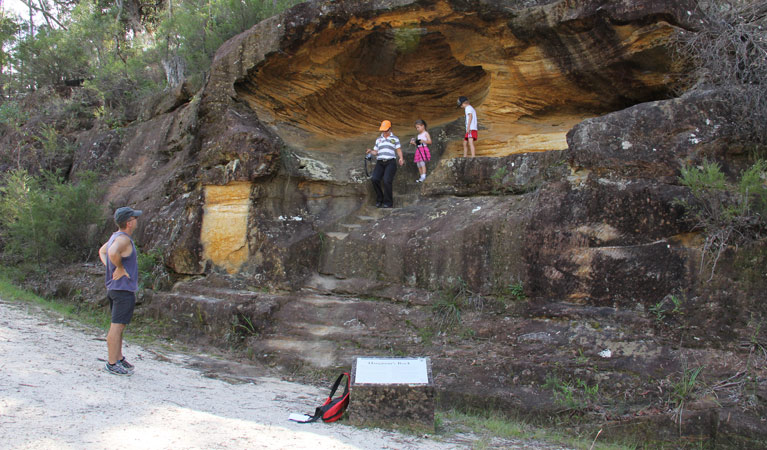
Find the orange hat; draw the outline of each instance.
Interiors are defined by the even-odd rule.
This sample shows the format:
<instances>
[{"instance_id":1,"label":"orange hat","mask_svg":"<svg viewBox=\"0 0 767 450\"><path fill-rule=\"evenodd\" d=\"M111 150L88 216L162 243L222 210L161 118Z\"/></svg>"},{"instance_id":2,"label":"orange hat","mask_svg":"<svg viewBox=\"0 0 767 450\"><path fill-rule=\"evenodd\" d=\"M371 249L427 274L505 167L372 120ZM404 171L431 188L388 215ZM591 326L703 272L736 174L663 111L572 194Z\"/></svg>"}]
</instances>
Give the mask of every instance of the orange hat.
<instances>
[{"instance_id":1,"label":"orange hat","mask_svg":"<svg viewBox=\"0 0 767 450\"><path fill-rule=\"evenodd\" d=\"M379 131L385 131L389 130L392 126L391 122L389 120L386 120L382 121L380 128L379 126Z\"/></svg>"}]
</instances>

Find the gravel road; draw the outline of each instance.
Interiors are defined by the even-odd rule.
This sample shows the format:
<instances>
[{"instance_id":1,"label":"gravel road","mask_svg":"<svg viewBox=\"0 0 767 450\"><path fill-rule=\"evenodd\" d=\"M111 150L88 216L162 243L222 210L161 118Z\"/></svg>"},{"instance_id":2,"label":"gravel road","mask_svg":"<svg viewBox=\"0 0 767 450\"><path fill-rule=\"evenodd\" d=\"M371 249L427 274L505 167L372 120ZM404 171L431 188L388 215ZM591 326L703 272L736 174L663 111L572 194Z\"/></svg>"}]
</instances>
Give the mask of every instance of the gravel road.
<instances>
[{"instance_id":1,"label":"gravel road","mask_svg":"<svg viewBox=\"0 0 767 450\"><path fill-rule=\"evenodd\" d=\"M311 413L328 393L313 387L266 377L256 377L236 383L210 377L190 367L188 355L172 355L126 342L123 353L135 366L135 375L127 377L108 374L103 369L106 347L103 332L67 322L32 305L0 300L0 448L7 449L335 449L408 449L431 450L471 448L474 438L469 435L431 436L420 437L376 429L359 429L339 423L299 424L288 420L289 413ZM541 443L484 441L482 447L529 449L547 449L562 448Z\"/></svg>"}]
</instances>

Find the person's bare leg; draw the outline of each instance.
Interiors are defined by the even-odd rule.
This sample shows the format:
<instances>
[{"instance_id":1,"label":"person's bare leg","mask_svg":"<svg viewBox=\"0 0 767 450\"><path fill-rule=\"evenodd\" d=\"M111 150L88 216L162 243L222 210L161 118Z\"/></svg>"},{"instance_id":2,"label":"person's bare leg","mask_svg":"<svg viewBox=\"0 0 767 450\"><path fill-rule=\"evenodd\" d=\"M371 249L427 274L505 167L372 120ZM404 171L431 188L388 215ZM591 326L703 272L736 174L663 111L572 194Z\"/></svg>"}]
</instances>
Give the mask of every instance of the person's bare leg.
<instances>
[{"instance_id":1,"label":"person's bare leg","mask_svg":"<svg viewBox=\"0 0 767 450\"><path fill-rule=\"evenodd\" d=\"M108 359L109 364L113 364L122 359L122 355L121 351L122 345L123 332L126 326L125 324L121 324L111 323L111 325L107 335Z\"/></svg>"},{"instance_id":2,"label":"person's bare leg","mask_svg":"<svg viewBox=\"0 0 767 450\"><path fill-rule=\"evenodd\" d=\"M467 140L464 140L463 143L463 156L464 158L467 157L467 149L468 151L467 144Z\"/></svg>"},{"instance_id":3,"label":"person's bare leg","mask_svg":"<svg viewBox=\"0 0 767 450\"><path fill-rule=\"evenodd\" d=\"M475 151L474 140L473 138L469 138L468 141L471 152L471 157L475 157ZM464 156L467 156L465 155L466 151L464 151Z\"/></svg>"}]
</instances>

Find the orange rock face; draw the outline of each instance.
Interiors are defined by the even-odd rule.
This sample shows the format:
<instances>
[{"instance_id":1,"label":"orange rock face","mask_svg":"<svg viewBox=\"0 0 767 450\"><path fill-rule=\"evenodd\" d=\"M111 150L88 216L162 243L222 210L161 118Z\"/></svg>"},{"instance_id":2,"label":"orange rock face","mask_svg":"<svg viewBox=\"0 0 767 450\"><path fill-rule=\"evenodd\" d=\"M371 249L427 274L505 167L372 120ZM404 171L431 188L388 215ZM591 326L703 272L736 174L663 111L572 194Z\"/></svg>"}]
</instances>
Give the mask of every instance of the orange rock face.
<instances>
[{"instance_id":1,"label":"orange rock face","mask_svg":"<svg viewBox=\"0 0 767 450\"><path fill-rule=\"evenodd\" d=\"M205 188L205 201L200 240L203 247L203 258L231 273L237 272L242 264L247 260L249 255L247 237L251 184L246 182L237 182L224 186L216 186L210 185Z\"/></svg>"},{"instance_id":2,"label":"orange rock face","mask_svg":"<svg viewBox=\"0 0 767 450\"><path fill-rule=\"evenodd\" d=\"M583 119L666 95L677 76L664 46L677 27L663 20L617 23L608 16L612 11L590 12L588 2L580 9L570 9L565 1L517 11L462 11L449 2L439 1L386 10L374 15L340 15L325 21L320 13L298 36L286 35L281 50L267 56L235 83L236 96L247 104L291 146L312 151L335 152L368 139L382 119L390 119L396 130L412 132L414 119L423 118L434 128L456 121L462 125L463 111L455 106L459 95L467 96L478 113L481 134L476 148L479 156L498 156L534 151L566 149L566 132ZM457 156L462 144L458 140L449 144L445 157ZM269 24L279 30L283 23Z\"/></svg>"},{"instance_id":3,"label":"orange rock face","mask_svg":"<svg viewBox=\"0 0 767 450\"><path fill-rule=\"evenodd\" d=\"M367 185L360 163L365 149L372 145L382 119L390 120L405 149L416 119L426 119L435 141L430 174L436 181L450 159L463 154L464 111L455 104L459 96L467 96L477 111L479 122L478 156L492 157L567 149L567 132L584 120L652 100L669 98L682 69L673 65L667 42L687 21L688 1L639 0L632 2L503 0L472 3L442 0L420 2L379 0L371 2L306 2L261 23L224 44L216 55L200 104L199 154L202 186L207 186L201 237L204 260L231 273L252 269L282 273L293 248L271 244L284 236L283 223L265 213L254 219L254 192L261 190L286 198L261 199L262 203L280 205L270 214L294 217L294 211L326 212L336 220L353 212L354 203L311 191L289 196L288 184L280 195L265 186L282 176L316 182L315 188L347 186L362 203ZM266 246L247 240L269 225L275 229L263 238ZM496 187L482 185L466 189L491 193ZM304 227L319 229L332 219L321 218L321 225L304 223ZM492 171L485 175L500 179L504 173ZM248 217L258 231L248 230ZM263 255L274 256L267 265Z\"/></svg>"}]
</instances>

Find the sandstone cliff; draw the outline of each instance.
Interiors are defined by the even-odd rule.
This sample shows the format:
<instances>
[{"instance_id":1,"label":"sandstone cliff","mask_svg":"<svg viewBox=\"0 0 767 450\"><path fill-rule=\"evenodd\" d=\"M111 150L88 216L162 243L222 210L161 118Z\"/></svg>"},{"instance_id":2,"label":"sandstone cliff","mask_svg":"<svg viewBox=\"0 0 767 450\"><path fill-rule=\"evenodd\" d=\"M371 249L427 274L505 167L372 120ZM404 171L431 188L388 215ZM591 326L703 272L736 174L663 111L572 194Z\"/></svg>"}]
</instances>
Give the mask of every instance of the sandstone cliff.
<instances>
[{"instance_id":1,"label":"sandstone cliff","mask_svg":"<svg viewBox=\"0 0 767 450\"><path fill-rule=\"evenodd\" d=\"M733 165L738 158L725 107L714 94L673 97L683 69L671 62L668 40L676 31L694 28L694 1L519 0L375 1L306 2L228 41L218 52L204 88L194 95L182 93L146 112L147 120L118 135L110 132L81 135L74 168L110 168L115 174L106 201L143 208L147 214L137 237L145 248L160 249L178 284L170 291L148 295L146 310L175 320L188 332L220 344L236 338L267 362L294 368L348 366L356 354L414 354L431 356L442 400L551 414L560 409L545 382L553 377L598 385L605 404L592 405L614 430L667 403L669 386L689 365L704 366L711 382L735 375L750 361L738 344L753 332L753 317L764 318L763 292L753 286L743 295L703 289L698 278L699 253L692 227L675 200L688 194L676 181L681 166L711 156ZM408 142L416 118L427 119L434 142L428 180L420 186L412 163L399 171L395 183L395 210L375 210L362 159L382 119L392 120L395 133ZM744 411L720 398L715 408L710 401L685 415L685 433L701 437L742 432L765 437L757 418L764 409L765 378L759 378L752 410ZM477 159L459 158L463 116L454 104L459 95L469 96L481 119ZM685 314L657 321L650 312L679 297ZM460 319L446 315L443 307L458 298L463 301ZM657 423L671 424L662 413ZM413 147L404 150L412 162Z\"/></svg>"}]
</instances>

